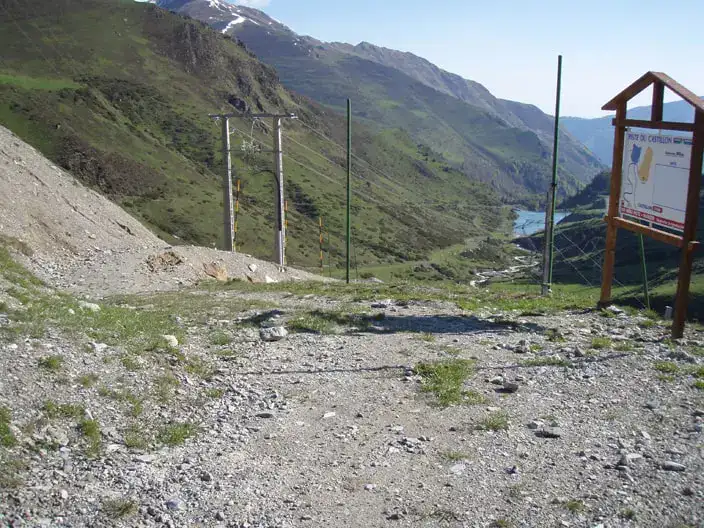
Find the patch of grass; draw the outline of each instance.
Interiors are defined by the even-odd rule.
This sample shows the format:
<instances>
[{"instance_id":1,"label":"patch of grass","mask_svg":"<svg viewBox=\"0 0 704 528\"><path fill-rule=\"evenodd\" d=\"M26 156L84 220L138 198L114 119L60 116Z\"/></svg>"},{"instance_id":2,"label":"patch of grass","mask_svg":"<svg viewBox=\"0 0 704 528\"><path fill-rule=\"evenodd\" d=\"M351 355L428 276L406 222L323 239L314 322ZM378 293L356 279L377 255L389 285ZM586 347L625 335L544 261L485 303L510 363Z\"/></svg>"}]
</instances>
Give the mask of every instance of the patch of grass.
<instances>
[{"instance_id":1,"label":"patch of grass","mask_svg":"<svg viewBox=\"0 0 704 528\"><path fill-rule=\"evenodd\" d=\"M210 364L203 360L199 358L195 358L188 360L184 368L186 372L197 376L207 381L211 380L214 375L214 368Z\"/></svg>"},{"instance_id":2,"label":"patch of grass","mask_svg":"<svg viewBox=\"0 0 704 528\"><path fill-rule=\"evenodd\" d=\"M461 520L462 515L455 511L445 508L441 508L435 507L429 511L423 512L419 514L419 517L424 520L429 519L433 519L444 524L446 523L450 523Z\"/></svg>"},{"instance_id":3,"label":"patch of grass","mask_svg":"<svg viewBox=\"0 0 704 528\"><path fill-rule=\"evenodd\" d=\"M82 405L76 404L59 404L51 400L48 400L43 403L42 409L47 418L53 419L56 418L72 418L77 419L82 418L85 414L85 409Z\"/></svg>"},{"instance_id":4,"label":"patch of grass","mask_svg":"<svg viewBox=\"0 0 704 528\"><path fill-rule=\"evenodd\" d=\"M638 517L636 513L633 509L628 508L623 510L619 513L620 517L629 521L634 520Z\"/></svg>"},{"instance_id":5,"label":"patch of grass","mask_svg":"<svg viewBox=\"0 0 704 528\"><path fill-rule=\"evenodd\" d=\"M442 345L439 347L440 351L441 351L451 356L455 357L460 355L462 351L460 348L450 345Z\"/></svg>"},{"instance_id":6,"label":"patch of grass","mask_svg":"<svg viewBox=\"0 0 704 528\"><path fill-rule=\"evenodd\" d=\"M693 387L699 390L703 390L704 392L704 380L697 380L693 383Z\"/></svg>"},{"instance_id":7,"label":"patch of grass","mask_svg":"<svg viewBox=\"0 0 704 528\"><path fill-rule=\"evenodd\" d=\"M701 366L693 366L687 369L687 373L694 377L699 379L704 378L704 365L699 365Z\"/></svg>"},{"instance_id":8,"label":"patch of grass","mask_svg":"<svg viewBox=\"0 0 704 528\"><path fill-rule=\"evenodd\" d=\"M157 436L157 440L165 445L172 446L182 445L189 438L195 435L198 429L196 425L188 422L168 424L160 430Z\"/></svg>"},{"instance_id":9,"label":"patch of grass","mask_svg":"<svg viewBox=\"0 0 704 528\"><path fill-rule=\"evenodd\" d=\"M570 361L562 358L552 357L538 357L520 361L518 365L525 367L540 367L544 366L559 367L563 367L568 368L573 366L573 363Z\"/></svg>"},{"instance_id":10,"label":"patch of grass","mask_svg":"<svg viewBox=\"0 0 704 528\"><path fill-rule=\"evenodd\" d=\"M568 510L573 513L578 513L584 511L586 507L583 501L579 500L572 499L564 503L564 507Z\"/></svg>"},{"instance_id":11,"label":"patch of grass","mask_svg":"<svg viewBox=\"0 0 704 528\"><path fill-rule=\"evenodd\" d=\"M591 348L597 350L605 349L611 347L612 342L611 339L604 337L594 337L591 342Z\"/></svg>"},{"instance_id":12,"label":"patch of grass","mask_svg":"<svg viewBox=\"0 0 704 528\"><path fill-rule=\"evenodd\" d=\"M131 426L125 433L124 438L124 443L127 448L133 449L146 450L149 446L149 440L147 436L142 431L139 427L135 426Z\"/></svg>"},{"instance_id":13,"label":"patch of grass","mask_svg":"<svg viewBox=\"0 0 704 528\"><path fill-rule=\"evenodd\" d=\"M436 341L436 337L431 333L427 332L422 332L418 337L418 339L425 342L432 343Z\"/></svg>"},{"instance_id":14,"label":"patch of grass","mask_svg":"<svg viewBox=\"0 0 704 528\"><path fill-rule=\"evenodd\" d=\"M113 519L120 519L134 515L138 511L138 506L135 501L127 499L107 499L103 501L101 509L105 515Z\"/></svg>"},{"instance_id":15,"label":"patch of grass","mask_svg":"<svg viewBox=\"0 0 704 528\"><path fill-rule=\"evenodd\" d=\"M646 320L638 323L638 326L644 329L648 329L653 327L656 326L656 322L653 320Z\"/></svg>"},{"instance_id":16,"label":"patch of grass","mask_svg":"<svg viewBox=\"0 0 704 528\"><path fill-rule=\"evenodd\" d=\"M553 328L547 329L546 336L549 342L565 342L566 340L564 336L562 334L559 329Z\"/></svg>"},{"instance_id":17,"label":"patch of grass","mask_svg":"<svg viewBox=\"0 0 704 528\"><path fill-rule=\"evenodd\" d=\"M290 331L296 333L305 333L328 334L335 334L336 326L332 320L324 315L320 312L312 312L301 316L291 320L287 325Z\"/></svg>"},{"instance_id":18,"label":"patch of grass","mask_svg":"<svg viewBox=\"0 0 704 528\"><path fill-rule=\"evenodd\" d=\"M65 360L62 355L52 355L40 358L38 363L41 368L51 371L55 372L61 369L63 365Z\"/></svg>"},{"instance_id":19,"label":"patch of grass","mask_svg":"<svg viewBox=\"0 0 704 528\"><path fill-rule=\"evenodd\" d=\"M627 352L632 351L634 347L632 342L628 341L620 341L613 347L615 351L623 352Z\"/></svg>"},{"instance_id":20,"label":"patch of grass","mask_svg":"<svg viewBox=\"0 0 704 528\"><path fill-rule=\"evenodd\" d=\"M540 344L534 343L532 344L531 344L529 348L531 352L539 352L543 350L543 348Z\"/></svg>"},{"instance_id":21,"label":"patch of grass","mask_svg":"<svg viewBox=\"0 0 704 528\"><path fill-rule=\"evenodd\" d=\"M665 382L674 382L675 380L675 376L666 374L659 374L657 377L658 380Z\"/></svg>"},{"instance_id":22,"label":"patch of grass","mask_svg":"<svg viewBox=\"0 0 704 528\"><path fill-rule=\"evenodd\" d=\"M27 90L42 90L53 91L67 89L77 89L82 86L69 79L57 79L32 77L16 74L10 74L0 73L0 85L9 85L18 87Z\"/></svg>"},{"instance_id":23,"label":"patch of grass","mask_svg":"<svg viewBox=\"0 0 704 528\"><path fill-rule=\"evenodd\" d=\"M39 280L21 266L14 262L5 248L0 245L0 271L3 277L21 288L7 292L20 301L27 308L14 314L12 330L36 338L42 337L49 326L57 328L82 339L87 336L91 341L102 342L112 346L119 345L129 352L142 352L148 349L155 340L163 334L173 334L179 336L180 330L171 317L171 313L155 308L151 310L138 310L106 303L101 304L98 311L81 308L78 300L66 294L47 291ZM42 359L41 367L53 370L61 367L53 355Z\"/></svg>"},{"instance_id":24,"label":"patch of grass","mask_svg":"<svg viewBox=\"0 0 704 528\"><path fill-rule=\"evenodd\" d=\"M0 446L8 448L14 447L17 444L17 440L11 430L10 426L12 418L12 414L10 409L0 405Z\"/></svg>"},{"instance_id":25,"label":"patch of grass","mask_svg":"<svg viewBox=\"0 0 704 528\"><path fill-rule=\"evenodd\" d=\"M487 398L483 395L475 391L470 390L462 391L462 403L469 405L479 405L483 404L487 402Z\"/></svg>"},{"instance_id":26,"label":"patch of grass","mask_svg":"<svg viewBox=\"0 0 704 528\"><path fill-rule=\"evenodd\" d=\"M205 395L210 398L215 399L221 399L225 392L225 390L221 388L209 388L205 390Z\"/></svg>"},{"instance_id":27,"label":"patch of grass","mask_svg":"<svg viewBox=\"0 0 704 528\"><path fill-rule=\"evenodd\" d=\"M445 451L447 452L440 453L440 457L445 460L449 462L456 462L468 459L469 458L467 454L462 452L454 451Z\"/></svg>"},{"instance_id":28,"label":"patch of grass","mask_svg":"<svg viewBox=\"0 0 704 528\"><path fill-rule=\"evenodd\" d=\"M211 345L220 346L224 346L230 344L233 338L226 333L222 331L217 331L209 334L209 341Z\"/></svg>"},{"instance_id":29,"label":"patch of grass","mask_svg":"<svg viewBox=\"0 0 704 528\"><path fill-rule=\"evenodd\" d=\"M429 363L419 363L414 370L416 374L421 376L422 380L422 390L426 392L432 392L437 398L439 404L443 406L460 403L463 401L463 394L462 387L465 381L474 371L474 362L469 360L456 359L442 361Z\"/></svg>"},{"instance_id":30,"label":"patch of grass","mask_svg":"<svg viewBox=\"0 0 704 528\"><path fill-rule=\"evenodd\" d=\"M95 373L88 373L90 374L81 375L77 380L80 385L85 388L89 388L95 385L99 379L99 376Z\"/></svg>"},{"instance_id":31,"label":"patch of grass","mask_svg":"<svg viewBox=\"0 0 704 528\"><path fill-rule=\"evenodd\" d=\"M481 419L477 427L478 430L493 431L507 430L509 426L509 421L508 414L504 411L496 411Z\"/></svg>"},{"instance_id":32,"label":"patch of grass","mask_svg":"<svg viewBox=\"0 0 704 528\"><path fill-rule=\"evenodd\" d=\"M675 362L667 361L656 361L654 364L654 369L658 371L665 374L676 374L680 371L679 367Z\"/></svg>"},{"instance_id":33,"label":"patch of grass","mask_svg":"<svg viewBox=\"0 0 704 528\"><path fill-rule=\"evenodd\" d=\"M24 460L19 458L8 458L6 459L0 459L0 489L15 489L21 487L24 483L22 475L29 467L28 463Z\"/></svg>"},{"instance_id":34,"label":"patch of grass","mask_svg":"<svg viewBox=\"0 0 704 528\"><path fill-rule=\"evenodd\" d=\"M494 528L511 528L512 526L511 522L505 519L498 519L493 521L491 527Z\"/></svg>"},{"instance_id":35,"label":"patch of grass","mask_svg":"<svg viewBox=\"0 0 704 528\"><path fill-rule=\"evenodd\" d=\"M89 443L86 449L86 454L90 457L94 458L98 456L102 445L100 426L98 420L84 419L79 422L78 427L79 430Z\"/></svg>"},{"instance_id":36,"label":"patch of grass","mask_svg":"<svg viewBox=\"0 0 704 528\"><path fill-rule=\"evenodd\" d=\"M228 359L235 358L241 356L241 352L235 350L231 348L227 348L225 349L215 350L214 355L219 358Z\"/></svg>"},{"instance_id":37,"label":"patch of grass","mask_svg":"<svg viewBox=\"0 0 704 528\"><path fill-rule=\"evenodd\" d=\"M135 356L129 355L125 355L121 358L121 362L124 368L129 371L134 372L138 371L142 369L142 364Z\"/></svg>"},{"instance_id":38,"label":"patch of grass","mask_svg":"<svg viewBox=\"0 0 704 528\"><path fill-rule=\"evenodd\" d=\"M104 386L101 386L98 391L99 395L117 401L129 404L131 406L129 414L133 417L137 417L141 415L144 409L142 399L132 392L126 389L120 390L114 390Z\"/></svg>"},{"instance_id":39,"label":"patch of grass","mask_svg":"<svg viewBox=\"0 0 704 528\"><path fill-rule=\"evenodd\" d=\"M180 384L178 380L171 374L164 374L166 375L161 375L155 378L153 384L152 389L158 401L163 404L168 403L173 398L175 390Z\"/></svg>"},{"instance_id":40,"label":"patch of grass","mask_svg":"<svg viewBox=\"0 0 704 528\"><path fill-rule=\"evenodd\" d=\"M647 310L647 309L641 311L641 315L642 315L650 320L655 321L659 321L661 318L657 311L651 310Z\"/></svg>"}]
</instances>

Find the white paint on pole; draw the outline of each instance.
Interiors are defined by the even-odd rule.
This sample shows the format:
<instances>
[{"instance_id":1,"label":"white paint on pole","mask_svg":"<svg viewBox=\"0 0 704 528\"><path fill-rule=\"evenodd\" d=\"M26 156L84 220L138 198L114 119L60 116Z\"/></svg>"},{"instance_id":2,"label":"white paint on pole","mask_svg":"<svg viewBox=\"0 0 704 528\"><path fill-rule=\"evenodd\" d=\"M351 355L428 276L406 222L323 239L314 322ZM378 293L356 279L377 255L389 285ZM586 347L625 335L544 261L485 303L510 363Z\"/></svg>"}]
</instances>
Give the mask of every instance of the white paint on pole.
<instances>
[{"instance_id":1,"label":"white paint on pole","mask_svg":"<svg viewBox=\"0 0 704 528\"><path fill-rule=\"evenodd\" d=\"M281 267L285 266L285 222L284 199L283 155L282 148L282 122L280 117L274 117L274 149L276 180L276 212L275 235L275 260Z\"/></svg>"},{"instance_id":2,"label":"white paint on pole","mask_svg":"<svg viewBox=\"0 0 704 528\"><path fill-rule=\"evenodd\" d=\"M621 217L647 221L656 226L683 231L685 216L692 145L691 139L683 137L632 132L627 131L624 152L622 187L620 192L619 213Z\"/></svg>"}]
</instances>

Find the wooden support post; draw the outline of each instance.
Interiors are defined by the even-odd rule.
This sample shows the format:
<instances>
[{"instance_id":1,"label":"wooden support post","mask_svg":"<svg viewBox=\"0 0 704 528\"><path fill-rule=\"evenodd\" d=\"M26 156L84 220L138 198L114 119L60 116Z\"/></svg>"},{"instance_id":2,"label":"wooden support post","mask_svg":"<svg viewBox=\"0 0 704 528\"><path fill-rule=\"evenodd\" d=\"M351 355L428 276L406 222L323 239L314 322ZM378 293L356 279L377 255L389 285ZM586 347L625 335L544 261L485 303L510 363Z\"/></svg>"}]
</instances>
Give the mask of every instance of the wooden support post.
<instances>
[{"instance_id":1,"label":"wooden support post","mask_svg":"<svg viewBox=\"0 0 704 528\"><path fill-rule=\"evenodd\" d=\"M683 336L689 298L689 290L692 271L693 249L689 242L695 240L698 222L699 205L704 145L704 112L696 111L695 118L689 179L681 261L675 303L675 310L672 331L673 338L677 339Z\"/></svg>"},{"instance_id":2,"label":"wooden support post","mask_svg":"<svg viewBox=\"0 0 704 528\"><path fill-rule=\"evenodd\" d=\"M626 128L620 124L626 117L626 102L619 104L615 120L620 123L616 126L615 133L609 205L607 219L606 249L604 259L601 294L599 304L602 308L610 304L614 269L617 234L617 227L614 219L619 216L620 200L622 181L624 149Z\"/></svg>"},{"instance_id":3,"label":"wooden support post","mask_svg":"<svg viewBox=\"0 0 704 528\"><path fill-rule=\"evenodd\" d=\"M655 122L659 122L663 120L664 91L665 88L664 83L658 81L658 82L653 83L653 92L651 114L651 121Z\"/></svg>"}]
</instances>

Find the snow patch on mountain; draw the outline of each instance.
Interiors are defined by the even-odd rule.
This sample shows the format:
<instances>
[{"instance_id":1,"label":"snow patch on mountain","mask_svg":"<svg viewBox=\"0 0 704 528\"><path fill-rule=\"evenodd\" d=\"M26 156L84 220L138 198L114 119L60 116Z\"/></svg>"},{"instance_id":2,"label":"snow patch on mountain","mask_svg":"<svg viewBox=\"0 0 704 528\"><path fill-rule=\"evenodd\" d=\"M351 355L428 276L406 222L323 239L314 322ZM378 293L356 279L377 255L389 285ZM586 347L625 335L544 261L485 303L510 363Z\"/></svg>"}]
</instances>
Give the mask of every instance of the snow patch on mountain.
<instances>
[{"instance_id":1,"label":"snow patch on mountain","mask_svg":"<svg viewBox=\"0 0 704 528\"><path fill-rule=\"evenodd\" d=\"M228 24L222 31L223 34L230 30L231 28L248 20L244 17L240 15L240 16L232 21L228 23Z\"/></svg>"}]
</instances>

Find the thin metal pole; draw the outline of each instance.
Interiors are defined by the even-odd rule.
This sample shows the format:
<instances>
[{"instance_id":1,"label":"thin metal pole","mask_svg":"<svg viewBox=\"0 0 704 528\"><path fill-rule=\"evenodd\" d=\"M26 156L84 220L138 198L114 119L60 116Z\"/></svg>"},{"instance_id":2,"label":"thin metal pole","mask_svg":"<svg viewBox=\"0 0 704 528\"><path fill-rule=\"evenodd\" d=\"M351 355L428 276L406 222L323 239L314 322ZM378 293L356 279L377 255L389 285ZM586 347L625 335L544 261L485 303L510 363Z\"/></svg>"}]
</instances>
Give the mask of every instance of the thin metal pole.
<instances>
[{"instance_id":1,"label":"thin metal pole","mask_svg":"<svg viewBox=\"0 0 704 528\"><path fill-rule=\"evenodd\" d=\"M223 177L223 203L224 209L223 213L224 231L224 251L233 252L233 242L234 238L233 223L232 170L230 151L230 144L229 121L228 117L222 117L222 124L223 150L223 155L225 166L225 173Z\"/></svg>"},{"instance_id":2,"label":"thin metal pole","mask_svg":"<svg viewBox=\"0 0 704 528\"><path fill-rule=\"evenodd\" d=\"M558 62L557 84L556 95L556 104L554 130L553 162L552 167L552 192L551 215L550 268L549 281L552 285L552 280L554 256L555 217L555 212L557 195L558 162L559 154L558 150L559 140L559 128L560 114L561 92L562 64L562 55L558 55Z\"/></svg>"},{"instance_id":3,"label":"thin metal pole","mask_svg":"<svg viewBox=\"0 0 704 528\"><path fill-rule=\"evenodd\" d=\"M350 252L351 240L351 170L352 160L351 156L352 140L351 100L348 97L347 102L347 159L347 196L346 219L346 283L350 284L350 262L351 256Z\"/></svg>"},{"instance_id":4,"label":"thin metal pole","mask_svg":"<svg viewBox=\"0 0 704 528\"><path fill-rule=\"evenodd\" d=\"M283 156L282 149L282 144L281 117L274 117L274 156L276 176L276 210L275 241L275 259L280 267L285 266L285 230L284 219L285 215L284 206Z\"/></svg>"},{"instance_id":5,"label":"thin metal pole","mask_svg":"<svg viewBox=\"0 0 704 528\"><path fill-rule=\"evenodd\" d=\"M240 179L237 179L236 182L235 207L234 224L233 247L233 251L237 251L238 222L239 214L240 206L239 208L240 200L240 187L241 183Z\"/></svg>"},{"instance_id":6,"label":"thin metal pole","mask_svg":"<svg viewBox=\"0 0 704 528\"><path fill-rule=\"evenodd\" d=\"M550 205L552 201L551 197L552 189L551 187L547 192L546 196L545 213L545 219L543 241L543 268L542 287L541 292L542 296L546 296L550 294L550 274L549 270L550 262L549 256L551 248L549 242L551 238Z\"/></svg>"},{"instance_id":7,"label":"thin metal pole","mask_svg":"<svg viewBox=\"0 0 704 528\"><path fill-rule=\"evenodd\" d=\"M547 285L543 283L543 294L550 290L552 283L554 255L555 215L557 195L558 160L559 156L558 150L559 142L559 128L561 93L562 63L562 55L558 55L558 65L556 95L556 101L554 125L554 137L553 152L551 192L549 198L549 230L545 234L546 238L545 243L549 245L549 249L546 253L547 259Z\"/></svg>"},{"instance_id":8,"label":"thin metal pole","mask_svg":"<svg viewBox=\"0 0 704 528\"><path fill-rule=\"evenodd\" d=\"M323 220L322 216L319 216L319 263L321 272L321 276L324 276L324 245L323 224Z\"/></svg>"},{"instance_id":9,"label":"thin metal pole","mask_svg":"<svg viewBox=\"0 0 704 528\"><path fill-rule=\"evenodd\" d=\"M641 268L643 280L643 285L645 301L646 306L649 311L651 307L650 302L649 292L647 271L645 253L643 234L638 234L639 239L639 243L641 262Z\"/></svg>"}]
</instances>

